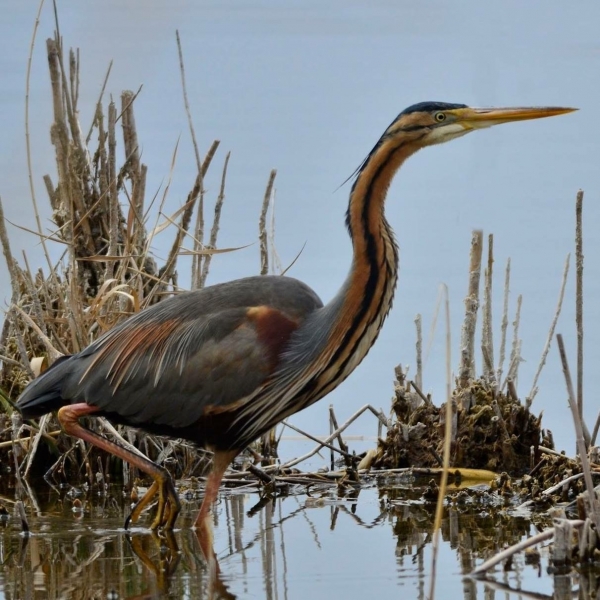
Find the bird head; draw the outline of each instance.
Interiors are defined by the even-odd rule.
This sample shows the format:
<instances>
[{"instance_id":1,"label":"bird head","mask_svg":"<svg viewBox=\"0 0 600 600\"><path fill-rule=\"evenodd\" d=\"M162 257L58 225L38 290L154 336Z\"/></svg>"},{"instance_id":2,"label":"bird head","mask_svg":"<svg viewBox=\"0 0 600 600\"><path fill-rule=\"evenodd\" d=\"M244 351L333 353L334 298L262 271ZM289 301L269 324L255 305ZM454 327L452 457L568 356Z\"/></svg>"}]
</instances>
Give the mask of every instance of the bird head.
<instances>
[{"instance_id":1,"label":"bird head","mask_svg":"<svg viewBox=\"0 0 600 600\"><path fill-rule=\"evenodd\" d=\"M506 108L473 108L463 104L456 104L436 102L423 102L409 107L402 112L386 130L383 138L394 138L399 136L413 140L421 147L442 143L464 135L470 132L503 123L548 117L571 112L578 109L561 107L528 107Z\"/></svg>"}]
</instances>

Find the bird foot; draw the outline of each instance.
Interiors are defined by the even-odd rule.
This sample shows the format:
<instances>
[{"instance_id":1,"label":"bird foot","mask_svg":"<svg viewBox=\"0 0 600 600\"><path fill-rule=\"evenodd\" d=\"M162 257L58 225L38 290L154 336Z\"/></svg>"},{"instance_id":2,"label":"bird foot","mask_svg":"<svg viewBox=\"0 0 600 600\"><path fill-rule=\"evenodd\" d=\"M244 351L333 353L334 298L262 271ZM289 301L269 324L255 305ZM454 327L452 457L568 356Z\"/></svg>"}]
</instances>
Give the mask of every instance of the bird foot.
<instances>
[{"instance_id":1,"label":"bird foot","mask_svg":"<svg viewBox=\"0 0 600 600\"><path fill-rule=\"evenodd\" d=\"M141 499L137 503L128 517L125 522L125 529L128 529L131 524L135 524L144 510L152 501L157 494L158 498L156 515L149 527L153 530L161 529L166 530L172 530L181 509L181 505L172 480L170 476L166 471L162 471L155 479L152 485Z\"/></svg>"}]
</instances>

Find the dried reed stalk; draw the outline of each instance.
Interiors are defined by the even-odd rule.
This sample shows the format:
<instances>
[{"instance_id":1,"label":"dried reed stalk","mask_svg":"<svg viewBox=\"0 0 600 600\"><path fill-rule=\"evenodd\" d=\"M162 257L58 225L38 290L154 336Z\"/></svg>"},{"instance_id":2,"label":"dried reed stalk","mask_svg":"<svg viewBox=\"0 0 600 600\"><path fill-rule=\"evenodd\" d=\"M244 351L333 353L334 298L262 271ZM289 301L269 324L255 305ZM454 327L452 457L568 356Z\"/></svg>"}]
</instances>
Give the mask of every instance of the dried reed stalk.
<instances>
[{"instance_id":1,"label":"dried reed stalk","mask_svg":"<svg viewBox=\"0 0 600 600\"><path fill-rule=\"evenodd\" d=\"M259 221L260 264L260 275L266 275L269 271L269 261L268 240L266 224L266 219L269 206L273 191L273 187L277 171L273 169L270 173L263 200Z\"/></svg>"},{"instance_id":2,"label":"dried reed stalk","mask_svg":"<svg viewBox=\"0 0 600 600\"><path fill-rule=\"evenodd\" d=\"M583 199L584 195L583 190L578 190L576 198L576 233L575 237L576 255L576 319L577 341L577 404L580 418L583 419L583 338L584 334L583 327L583 270L584 266L582 221Z\"/></svg>"},{"instance_id":3,"label":"dried reed stalk","mask_svg":"<svg viewBox=\"0 0 600 600\"><path fill-rule=\"evenodd\" d=\"M538 391L537 383L546 361L551 345L558 319L561 312L568 275L570 262L570 254L568 254L565 263L562 281L556 310L542 354L538 368L534 377L531 390L529 394L526 398L525 407L529 409Z\"/></svg>"},{"instance_id":4,"label":"dried reed stalk","mask_svg":"<svg viewBox=\"0 0 600 600\"><path fill-rule=\"evenodd\" d=\"M79 53L72 50L64 61L62 43L58 34L46 42L54 120L51 129L51 139L55 152L57 174L55 182L49 174L44 177L56 230L49 235L42 231L31 172L30 182L38 228L37 235L45 249L50 238L66 246L66 252L58 263L49 262L49 272L32 272L24 256L26 268L20 268L11 252L0 202L0 237L11 278L12 292L11 305L0 338L3 358L0 367L0 387L14 400L34 375L29 363L31 357L49 356L51 362L60 354L77 352L130 314L179 290L174 283L176 265L201 186L219 144L214 142L200 168L198 177L178 220L166 223L175 231L174 241L166 263L160 269L152 255L150 243L157 228L149 234L147 229L146 188L147 167L141 162L139 138L135 118L135 101L139 93L123 92L120 115L112 100L105 111L102 101L110 70L106 74L91 126L85 137L79 124L80 70ZM80 445L64 436L57 441L63 454L63 462L78 471L82 464L96 464L81 459ZM228 156L226 160L211 238L212 248L216 243ZM27 463L29 471L35 456L35 448L45 437L47 418L34 439ZM120 120L125 161L119 165L117 124ZM156 457L165 444L158 441L150 453ZM147 444L149 437L139 434L135 444ZM28 157L30 135L27 121ZM16 434L28 425L18 425ZM190 454L195 465L199 460Z\"/></svg>"},{"instance_id":5,"label":"dried reed stalk","mask_svg":"<svg viewBox=\"0 0 600 600\"><path fill-rule=\"evenodd\" d=\"M589 434L586 435L580 416L574 391L563 339L561 334L557 334L557 341L567 389L569 404L571 411L576 433L576 442L587 491L589 495L590 511L589 516L595 524L596 531L600 531L600 508L592 480L590 464L587 453L587 449L589 445Z\"/></svg>"},{"instance_id":6,"label":"dried reed stalk","mask_svg":"<svg viewBox=\"0 0 600 600\"><path fill-rule=\"evenodd\" d=\"M461 359L458 377L459 387L464 390L475 377L474 354L474 347L475 333L479 303L479 286L481 269L483 233L480 229L472 232L468 291L465 301L465 315L461 335Z\"/></svg>"},{"instance_id":7,"label":"dried reed stalk","mask_svg":"<svg viewBox=\"0 0 600 600\"><path fill-rule=\"evenodd\" d=\"M492 299L493 267L493 234L489 234L488 239L488 260L484 275L484 289L482 313L482 338L483 370L483 377L490 383L494 383L495 379L493 338Z\"/></svg>"},{"instance_id":8,"label":"dried reed stalk","mask_svg":"<svg viewBox=\"0 0 600 600\"><path fill-rule=\"evenodd\" d=\"M419 389L422 389L423 385L423 377L422 340L422 316L419 314L417 314L414 320L416 328L416 369L415 382Z\"/></svg>"}]
</instances>

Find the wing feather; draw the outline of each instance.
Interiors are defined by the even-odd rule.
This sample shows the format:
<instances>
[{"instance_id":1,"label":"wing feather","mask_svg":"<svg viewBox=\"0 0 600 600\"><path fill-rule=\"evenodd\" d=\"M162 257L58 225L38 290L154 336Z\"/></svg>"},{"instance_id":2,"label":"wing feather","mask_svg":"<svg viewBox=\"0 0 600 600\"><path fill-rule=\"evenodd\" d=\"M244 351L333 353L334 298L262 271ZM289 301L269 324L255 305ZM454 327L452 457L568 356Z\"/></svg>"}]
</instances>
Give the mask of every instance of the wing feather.
<instances>
[{"instance_id":1,"label":"wing feather","mask_svg":"<svg viewBox=\"0 0 600 600\"><path fill-rule=\"evenodd\" d=\"M72 402L82 401L119 416L127 422L136 425L152 424L178 428L188 427L209 411L225 410L260 390L276 368L288 338L312 311L323 306L317 296L303 284L287 278L265 277L239 281L247 283L247 292L240 293L239 282L221 285L219 296L209 288L177 297L141 312L106 334L85 350L72 358L62 388L63 398ZM269 300L269 304L250 303L261 299Z\"/></svg>"}]
</instances>

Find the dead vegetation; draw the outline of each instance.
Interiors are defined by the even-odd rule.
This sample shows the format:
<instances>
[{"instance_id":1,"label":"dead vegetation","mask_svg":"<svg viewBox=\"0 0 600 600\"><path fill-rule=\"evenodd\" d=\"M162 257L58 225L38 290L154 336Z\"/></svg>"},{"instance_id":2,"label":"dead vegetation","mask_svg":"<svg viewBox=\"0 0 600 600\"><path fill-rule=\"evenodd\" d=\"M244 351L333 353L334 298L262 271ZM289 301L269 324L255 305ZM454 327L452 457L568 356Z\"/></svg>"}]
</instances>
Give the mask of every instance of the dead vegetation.
<instances>
[{"instance_id":1,"label":"dead vegetation","mask_svg":"<svg viewBox=\"0 0 600 600\"><path fill-rule=\"evenodd\" d=\"M16 400L29 381L62 355L76 353L123 319L179 291L177 266L180 256L192 257L190 280L194 289L206 283L213 254L234 250L216 248L226 184L229 153L224 158L217 198L208 198L202 183L217 156L219 141L215 139L201 159L190 122L199 171L182 206L172 214L164 213L170 183L148 200L147 179L148 167L141 161L140 140L136 126L135 105L139 92L123 91L119 102L103 98L110 72L109 66L89 132L79 122L80 63L78 51L64 52L59 36L46 42L55 119L50 132L56 160L56 176L43 176L55 230L44 232L34 199L38 231L32 233L42 245L47 268L32 268L25 253L22 262L13 257L0 200L0 237L11 278L12 296L0 337L0 383L3 425L0 430L1 451L9 454L10 465L16 463L28 473L34 465L43 474L52 465L52 477L60 473L76 482L83 477L92 481L96 469L120 478L106 456L101 456L64 436L54 435L57 427L54 417L44 417L39 424L21 422L9 403ZM127 430L127 439L164 464L172 462L178 477L201 472L205 465L196 451L158 438ZM259 234L261 240L262 270L268 269L269 240L267 218L276 171L272 171L262 210ZM170 232L172 239L166 260L160 262L152 251L158 236ZM212 226L206 219L205 210L209 200L215 205ZM131 482L126 465L122 477ZM58 260L53 260L57 247L62 251ZM178 148L171 157L174 165Z\"/></svg>"}]
</instances>

